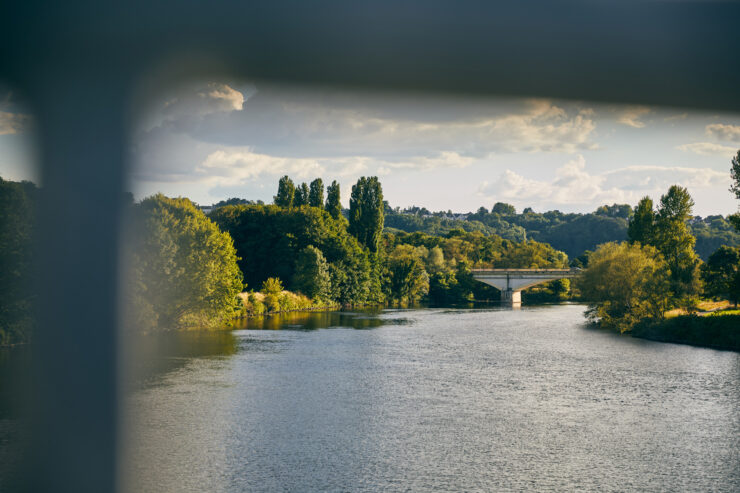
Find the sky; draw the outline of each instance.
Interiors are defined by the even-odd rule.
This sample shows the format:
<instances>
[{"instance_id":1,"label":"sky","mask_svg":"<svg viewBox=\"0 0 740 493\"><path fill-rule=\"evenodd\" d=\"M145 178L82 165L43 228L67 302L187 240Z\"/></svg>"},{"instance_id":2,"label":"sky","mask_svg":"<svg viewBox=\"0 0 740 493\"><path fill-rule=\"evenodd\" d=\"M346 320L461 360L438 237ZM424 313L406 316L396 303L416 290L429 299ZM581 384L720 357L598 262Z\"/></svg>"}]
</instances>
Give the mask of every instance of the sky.
<instances>
[{"instance_id":1,"label":"sky","mask_svg":"<svg viewBox=\"0 0 740 493\"><path fill-rule=\"evenodd\" d=\"M352 184L361 176L380 176L385 198L393 207L422 206L431 210L474 211L500 201L537 211L589 212L604 204L625 203L633 205L646 194L656 200L674 183L688 188L695 200L695 215L730 214L739 209L730 187L730 161L740 147L740 115L671 108L601 104L543 99L466 98L414 93L359 92L334 88L300 87L226 80L203 80L157 91L139 99L131 147L133 165L130 186L137 199L159 192L172 196L186 196L204 206L232 196L271 202L280 176L288 174L298 183L320 177L327 183L339 181L346 206ZM0 175L5 179L37 179L32 160L33 120L8 91L0 101Z\"/></svg>"}]
</instances>

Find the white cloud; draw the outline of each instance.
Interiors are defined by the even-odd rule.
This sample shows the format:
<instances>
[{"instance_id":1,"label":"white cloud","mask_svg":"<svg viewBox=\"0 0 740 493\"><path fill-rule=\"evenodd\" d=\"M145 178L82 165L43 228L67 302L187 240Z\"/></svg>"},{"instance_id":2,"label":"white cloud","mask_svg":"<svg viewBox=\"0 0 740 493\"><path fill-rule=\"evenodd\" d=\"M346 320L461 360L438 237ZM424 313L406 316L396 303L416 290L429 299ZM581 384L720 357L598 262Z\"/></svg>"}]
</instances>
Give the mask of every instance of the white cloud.
<instances>
[{"instance_id":1,"label":"white cloud","mask_svg":"<svg viewBox=\"0 0 740 493\"><path fill-rule=\"evenodd\" d=\"M729 183L729 173L708 168L649 166L629 166L606 172L602 176L607 177L607 182L624 190L641 190L646 192L652 190L660 190L662 194L670 185L677 184L692 189L715 187L727 187Z\"/></svg>"},{"instance_id":2,"label":"white cloud","mask_svg":"<svg viewBox=\"0 0 740 493\"><path fill-rule=\"evenodd\" d=\"M651 111L650 107L638 106L631 106L623 110L617 120L620 123L636 128L641 128L645 127L645 123L640 120L641 117L650 113Z\"/></svg>"},{"instance_id":3,"label":"white cloud","mask_svg":"<svg viewBox=\"0 0 740 493\"><path fill-rule=\"evenodd\" d=\"M216 113L228 113L234 111L240 111L243 107L245 99L243 94L226 84L212 82L183 89L176 91L176 95L162 104L161 113L169 121L181 118L190 119Z\"/></svg>"},{"instance_id":4,"label":"white cloud","mask_svg":"<svg viewBox=\"0 0 740 493\"><path fill-rule=\"evenodd\" d=\"M31 117L29 114L0 111L0 135L8 135L21 133L27 129L31 121Z\"/></svg>"},{"instance_id":5,"label":"white cloud","mask_svg":"<svg viewBox=\"0 0 740 493\"><path fill-rule=\"evenodd\" d=\"M496 182L491 184L485 183L479 189L479 194L484 196L491 200L499 200L504 199L522 204L535 204L577 205L581 204L622 202L631 200L631 194L615 187L609 188L604 188L605 176L589 174L585 168L585 159L580 155L556 170L556 177L554 181L546 181L529 179L507 169Z\"/></svg>"},{"instance_id":6,"label":"white cloud","mask_svg":"<svg viewBox=\"0 0 740 493\"><path fill-rule=\"evenodd\" d=\"M715 123L706 126L706 134L720 141L740 142L740 125L734 125Z\"/></svg>"},{"instance_id":7,"label":"white cloud","mask_svg":"<svg viewBox=\"0 0 740 493\"><path fill-rule=\"evenodd\" d=\"M489 201L504 200L520 205L553 207L613 203L625 203L634 204L641 196L648 195L658 197L675 183L693 190L727 186L729 178L727 173L704 168L695 168L652 166L631 166L593 175L587 171L585 159L580 155L556 170L555 180L547 181L527 178L507 168L494 183L483 182L477 192Z\"/></svg>"},{"instance_id":8,"label":"white cloud","mask_svg":"<svg viewBox=\"0 0 740 493\"><path fill-rule=\"evenodd\" d=\"M685 144L677 146L677 149L686 152L691 152L697 154L709 156L732 156L737 150L736 148L709 142L699 142L695 143Z\"/></svg>"},{"instance_id":9,"label":"white cloud","mask_svg":"<svg viewBox=\"0 0 740 493\"><path fill-rule=\"evenodd\" d=\"M255 153L248 150L219 150L212 153L196 168L196 172L210 185L219 185L224 186L241 184L254 179L264 174L275 175L282 175L287 174L300 179L304 179L322 174L326 170L316 159L287 158Z\"/></svg>"}]
</instances>

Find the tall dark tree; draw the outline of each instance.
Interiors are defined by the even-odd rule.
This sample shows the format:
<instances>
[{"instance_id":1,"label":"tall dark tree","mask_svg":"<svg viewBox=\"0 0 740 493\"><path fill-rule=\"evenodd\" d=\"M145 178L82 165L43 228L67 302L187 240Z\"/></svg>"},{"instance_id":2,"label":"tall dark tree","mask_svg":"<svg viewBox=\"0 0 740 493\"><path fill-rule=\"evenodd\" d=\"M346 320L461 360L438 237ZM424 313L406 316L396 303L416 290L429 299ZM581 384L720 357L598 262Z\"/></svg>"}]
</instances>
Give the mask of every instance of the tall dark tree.
<instances>
[{"instance_id":1,"label":"tall dark tree","mask_svg":"<svg viewBox=\"0 0 740 493\"><path fill-rule=\"evenodd\" d=\"M285 208L290 208L294 206L295 188L293 181L286 175L279 179L278 191L276 196L274 196L274 201L275 205Z\"/></svg>"},{"instance_id":2,"label":"tall dark tree","mask_svg":"<svg viewBox=\"0 0 740 493\"><path fill-rule=\"evenodd\" d=\"M321 178L317 178L311 182L309 191L308 200L308 205L315 207L323 208L324 202L324 188L323 181Z\"/></svg>"},{"instance_id":3,"label":"tall dark tree","mask_svg":"<svg viewBox=\"0 0 740 493\"><path fill-rule=\"evenodd\" d=\"M353 187L350 199L350 208L349 231L362 244L372 252L377 252L384 224L384 211L382 187L377 177L361 177Z\"/></svg>"},{"instance_id":4,"label":"tall dark tree","mask_svg":"<svg viewBox=\"0 0 740 493\"><path fill-rule=\"evenodd\" d=\"M309 197L309 189L307 184L304 181L300 186L296 187L294 200L293 205L295 207L299 207L304 205L308 205Z\"/></svg>"},{"instance_id":5,"label":"tall dark tree","mask_svg":"<svg viewBox=\"0 0 740 493\"><path fill-rule=\"evenodd\" d=\"M654 245L655 223L656 218L653 206L653 201L648 197L643 197L640 201L635 209L634 214L629 223L627 234L630 243L638 242L644 245L650 244Z\"/></svg>"},{"instance_id":6,"label":"tall dark tree","mask_svg":"<svg viewBox=\"0 0 740 493\"><path fill-rule=\"evenodd\" d=\"M334 219L338 219L341 215L340 189L340 185L336 181L332 181L332 184L327 187L327 195L326 204L325 208Z\"/></svg>"}]
</instances>

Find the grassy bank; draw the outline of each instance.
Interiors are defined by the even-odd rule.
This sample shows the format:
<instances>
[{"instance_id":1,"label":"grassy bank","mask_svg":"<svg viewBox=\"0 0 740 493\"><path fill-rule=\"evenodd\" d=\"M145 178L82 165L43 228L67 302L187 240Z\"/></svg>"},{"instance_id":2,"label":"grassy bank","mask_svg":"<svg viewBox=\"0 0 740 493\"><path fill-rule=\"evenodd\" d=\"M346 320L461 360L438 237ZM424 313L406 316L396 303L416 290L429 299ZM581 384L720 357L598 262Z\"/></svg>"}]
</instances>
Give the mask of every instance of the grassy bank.
<instances>
[{"instance_id":1,"label":"grassy bank","mask_svg":"<svg viewBox=\"0 0 740 493\"><path fill-rule=\"evenodd\" d=\"M311 299L301 294L284 290L278 293L273 293L267 294L260 292L239 293L243 306L237 318L241 318L294 311L333 309L338 308L338 304L330 301L317 299Z\"/></svg>"},{"instance_id":2,"label":"grassy bank","mask_svg":"<svg viewBox=\"0 0 740 493\"><path fill-rule=\"evenodd\" d=\"M740 351L740 310L727 310L708 314L704 316L692 315L681 315L659 321L643 321L637 324L631 331L632 336L656 341L678 343L727 350Z\"/></svg>"}]
</instances>

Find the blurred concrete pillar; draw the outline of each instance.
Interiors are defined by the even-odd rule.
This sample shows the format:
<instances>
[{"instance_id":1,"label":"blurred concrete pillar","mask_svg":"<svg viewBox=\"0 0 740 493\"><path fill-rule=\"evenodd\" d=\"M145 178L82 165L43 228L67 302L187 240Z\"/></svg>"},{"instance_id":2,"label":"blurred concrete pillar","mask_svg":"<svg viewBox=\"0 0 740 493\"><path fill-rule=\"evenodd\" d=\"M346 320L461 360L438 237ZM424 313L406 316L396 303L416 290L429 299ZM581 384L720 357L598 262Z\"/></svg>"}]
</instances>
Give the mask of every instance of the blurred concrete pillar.
<instances>
[{"instance_id":1,"label":"blurred concrete pillar","mask_svg":"<svg viewBox=\"0 0 740 493\"><path fill-rule=\"evenodd\" d=\"M30 441L21 487L25 491L48 491L77 493L114 491L116 478L117 389L116 366L118 234L128 129L125 119L127 98L124 81L112 79L97 67L86 70L64 67L49 74L42 84L31 88L37 118L42 176L42 197L39 212L38 328L35 338L32 377L30 381Z\"/></svg>"}]
</instances>

